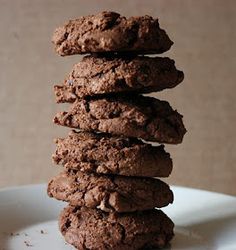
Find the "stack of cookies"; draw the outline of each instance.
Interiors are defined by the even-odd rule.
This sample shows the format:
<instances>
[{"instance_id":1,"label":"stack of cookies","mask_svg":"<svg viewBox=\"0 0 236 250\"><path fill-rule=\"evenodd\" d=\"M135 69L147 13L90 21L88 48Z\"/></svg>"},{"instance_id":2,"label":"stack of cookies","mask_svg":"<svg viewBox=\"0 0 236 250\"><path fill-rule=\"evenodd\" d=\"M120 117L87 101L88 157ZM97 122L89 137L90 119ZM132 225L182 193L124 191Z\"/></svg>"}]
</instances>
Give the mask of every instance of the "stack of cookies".
<instances>
[{"instance_id":1,"label":"stack of cookies","mask_svg":"<svg viewBox=\"0 0 236 250\"><path fill-rule=\"evenodd\" d=\"M154 146L142 140L153 142L175 144L181 143L186 131L182 121L182 116L165 101L143 96L141 94L176 87L184 78L183 72L177 70L172 59L160 57L148 57L143 54L156 54L166 52L173 43L164 31L159 26L158 20L148 16L126 18L114 12L103 12L96 15L92 15L69 21L63 26L56 29L53 39L57 53L63 56L88 53L79 63L75 65L63 83L54 87L57 103L71 103L68 111L59 113L54 117L54 123L76 129L71 131L66 138L60 138L56 140L56 151L53 156L54 163L64 165L64 171L50 181L48 188L49 196L69 203L62 213L59 220L60 230L67 242L79 249L111 249L115 250L160 248L166 246L173 237L173 222L159 209L173 202L173 194L168 185L162 181L152 177L168 177L172 170L172 161L169 154L165 150L163 145Z\"/></svg>"}]
</instances>

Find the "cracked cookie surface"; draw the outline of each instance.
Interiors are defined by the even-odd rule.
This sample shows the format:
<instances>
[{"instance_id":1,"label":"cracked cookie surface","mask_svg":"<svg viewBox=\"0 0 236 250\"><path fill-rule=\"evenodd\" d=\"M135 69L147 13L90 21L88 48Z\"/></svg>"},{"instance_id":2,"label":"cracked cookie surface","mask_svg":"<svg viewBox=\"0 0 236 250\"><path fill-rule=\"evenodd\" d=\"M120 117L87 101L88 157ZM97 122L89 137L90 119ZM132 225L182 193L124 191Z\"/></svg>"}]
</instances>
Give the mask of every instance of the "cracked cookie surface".
<instances>
[{"instance_id":1,"label":"cracked cookie surface","mask_svg":"<svg viewBox=\"0 0 236 250\"><path fill-rule=\"evenodd\" d=\"M182 142L183 137L186 132L182 119L182 115L172 109L168 102L159 100L151 97L138 96L132 95L132 98L127 95L125 96L86 100L78 100L72 104L68 112L61 112L56 115L54 119L54 123L64 126L80 129L85 131L89 131L109 133L115 135L121 135L127 137L134 137L141 138L148 141L153 141L163 143L177 144Z\"/></svg>"},{"instance_id":2,"label":"cracked cookie surface","mask_svg":"<svg viewBox=\"0 0 236 250\"><path fill-rule=\"evenodd\" d=\"M74 102L76 99L105 94L110 94L126 92L131 92L148 93L156 91L160 91L167 88L172 88L179 84L183 80L184 76L183 72L176 69L174 61L168 58L154 57L156 58L140 56L132 57L133 56L119 57L109 56L103 57L99 56L85 56L80 63L75 64L72 70L62 85L55 85L54 88L57 103L64 102Z\"/></svg>"},{"instance_id":3,"label":"cracked cookie surface","mask_svg":"<svg viewBox=\"0 0 236 250\"><path fill-rule=\"evenodd\" d=\"M95 15L91 15L72 20L71 20L64 25L56 29L53 35L52 42L54 43L56 52L60 55L64 56L68 55L99 52L125 52L127 51L142 54L158 54L169 50L173 43L164 30L159 27L158 19L154 19L150 16L134 17L127 18L115 12L104 11Z\"/></svg>"},{"instance_id":4,"label":"cracked cookie surface","mask_svg":"<svg viewBox=\"0 0 236 250\"><path fill-rule=\"evenodd\" d=\"M60 229L66 241L80 250L88 249L89 250L105 250L109 249L118 250L154 249L164 248L174 236L173 231L174 223L160 210L155 209L139 212L118 214L112 213L108 214L100 210L68 206L64 210L60 215L59 224Z\"/></svg>"},{"instance_id":5,"label":"cracked cookie surface","mask_svg":"<svg viewBox=\"0 0 236 250\"><path fill-rule=\"evenodd\" d=\"M56 150L53 156L53 161L57 164L61 164L67 168L89 173L93 172L100 174L114 174L128 176L159 177L168 177L172 170L173 165L169 153L165 152L163 145L159 146L152 146L151 144L145 143L136 138L119 137L101 133L97 134L90 132L82 132L70 131L66 138L59 138L55 140L56 146Z\"/></svg>"},{"instance_id":6,"label":"cracked cookie surface","mask_svg":"<svg viewBox=\"0 0 236 250\"><path fill-rule=\"evenodd\" d=\"M107 212L115 211L120 213L123 212L132 212L152 209L156 207L161 208L173 202L173 194L168 185L160 180L159 179L140 177L136 177L114 176L108 175L86 174L79 171L68 170L61 173L50 181L48 185L48 195L57 199L65 201L74 206L85 206L91 208L97 208Z\"/></svg>"}]
</instances>

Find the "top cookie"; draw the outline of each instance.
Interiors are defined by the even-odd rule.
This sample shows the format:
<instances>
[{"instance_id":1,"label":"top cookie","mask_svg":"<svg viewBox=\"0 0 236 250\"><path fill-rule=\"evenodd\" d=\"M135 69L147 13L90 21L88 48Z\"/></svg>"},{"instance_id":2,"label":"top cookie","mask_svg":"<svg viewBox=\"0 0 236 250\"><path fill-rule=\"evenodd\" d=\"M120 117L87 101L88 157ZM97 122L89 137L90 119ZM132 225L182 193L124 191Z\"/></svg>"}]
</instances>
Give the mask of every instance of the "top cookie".
<instances>
[{"instance_id":1,"label":"top cookie","mask_svg":"<svg viewBox=\"0 0 236 250\"><path fill-rule=\"evenodd\" d=\"M95 15L91 15L68 21L66 24L56 29L53 35L52 41L55 45L56 52L62 56L87 53L108 52L121 52L132 51L138 54L157 54L162 53L170 49L170 48L173 43L164 30L159 27L158 19L154 19L150 16L134 17L127 18L117 13L105 11Z\"/></svg>"}]
</instances>

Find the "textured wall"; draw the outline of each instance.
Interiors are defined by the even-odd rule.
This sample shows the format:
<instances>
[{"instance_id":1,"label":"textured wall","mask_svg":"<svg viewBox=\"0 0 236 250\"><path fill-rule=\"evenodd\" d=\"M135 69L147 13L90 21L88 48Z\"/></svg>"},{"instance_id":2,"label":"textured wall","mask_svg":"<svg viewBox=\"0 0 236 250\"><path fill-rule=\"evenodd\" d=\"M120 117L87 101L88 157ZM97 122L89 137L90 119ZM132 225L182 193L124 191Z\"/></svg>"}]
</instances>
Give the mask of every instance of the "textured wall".
<instances>
[{"instance_id":1,"label":"textured wall","mask_svg":"<svg viewBox=\"0 0 236 250\"><path fill-rule=\"evenodd\" d=\"M161 26L166 29L175 43L170 52L165 54L175 59L178 67L186 72L185 82L176 88L159 93L154 96L168 100L180 113L184 114L184 119L188 132L182 145L166 147L172 154L174 162L174 170L169 181L174 184L183 185L228 193L236 195L236 103L235 99L236 86L235 82L236 52L235 44L236 38L236 1L232 0L223 1L219 0L159 0L99 1L91 0L87 1L69 0L26 0L16 1L0 0L0 113L0 186L5 186L44 182L59 169L51 164L50 156L54 147L52 141L54 137L64 135L68 129L55 127L51 122L56 110L63 109L63 105L54 104L52 89L53 83L61 82L74 63L80 60L79 56L61 58L54 54L50 40L53 29L69 18L95 13L101 10L114 10L126 15L141 15L148 14L159 17Z\"/></svg>"}]
</instances>

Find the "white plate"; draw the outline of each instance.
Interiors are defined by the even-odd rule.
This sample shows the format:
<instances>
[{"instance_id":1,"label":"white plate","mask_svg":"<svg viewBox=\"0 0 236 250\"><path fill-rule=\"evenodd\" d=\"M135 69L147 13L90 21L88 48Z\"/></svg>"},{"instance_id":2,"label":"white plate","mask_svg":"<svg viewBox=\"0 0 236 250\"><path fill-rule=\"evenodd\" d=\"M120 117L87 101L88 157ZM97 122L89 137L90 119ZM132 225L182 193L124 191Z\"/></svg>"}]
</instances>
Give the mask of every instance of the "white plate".
<instances>
[{"instance_id":1,"label":"white plate","mask_svg":"<svg viewBox=\"0 0 236 250\"><path fill-rule=\"evenodd\" d=\"M204 250L208 249L215 250L236 250L236 198L220 194L180 187L171 187L175 195L175 202L163 210L172 218L176 225L175 230L176 235L172 243L171 250ZM73 248L65 243L58 230L57 223L57 218L59 213L66 204L54 200L47 197L45 185L34 185L16 188L7 189L0 191L0 250L68 250Z\"/></svg>"}]
</instances>

